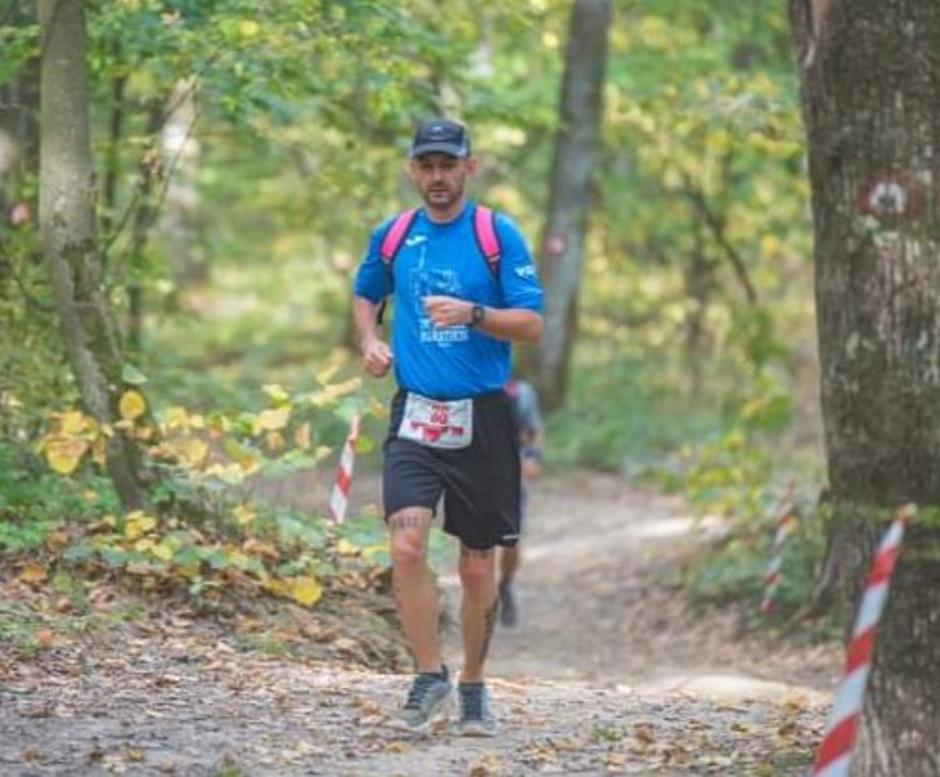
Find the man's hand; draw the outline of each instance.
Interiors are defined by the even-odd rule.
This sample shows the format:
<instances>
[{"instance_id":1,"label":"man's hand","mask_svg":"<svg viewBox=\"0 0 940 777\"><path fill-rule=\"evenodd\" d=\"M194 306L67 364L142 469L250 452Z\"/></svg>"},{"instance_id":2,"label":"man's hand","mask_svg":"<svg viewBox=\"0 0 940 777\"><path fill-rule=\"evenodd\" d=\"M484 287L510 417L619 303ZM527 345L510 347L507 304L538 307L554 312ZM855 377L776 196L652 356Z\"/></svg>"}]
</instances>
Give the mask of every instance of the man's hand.
<instances>
[{"instance_id":1,"label":"man's hand","mask_svg":"<svg viewBox=\"0 0 940 777\"><path fill-rule=\"evenodd\" d=\"M392 363L392 352L388 344L377 338L370 338L363 342L363 363L364 369L371 377L380 378L386 375Z\"/></svg>"},{"instance_id":2,"label":"man's hand","mask_svg":"<svg viewBox=\"0 0 940 777\"><path fill-rule=\"evenodd\" d=\"M533 480L537 478L541 475L541 463L535 458L523 457L521 464L521 473L524 480Z\"/></svg>"},{"instance_id":3,"label":"man's hand","mask_svg":"<svg viewBox=\"0 0 940 777\"><path fill-rule=\"evenodd\" d=\"M471 323L473 303L453 297L440 295L430 295L423 297L423 302L430 318L437 327L447 327L459 325L466 325Z\"/></svg>"}]
</instances>

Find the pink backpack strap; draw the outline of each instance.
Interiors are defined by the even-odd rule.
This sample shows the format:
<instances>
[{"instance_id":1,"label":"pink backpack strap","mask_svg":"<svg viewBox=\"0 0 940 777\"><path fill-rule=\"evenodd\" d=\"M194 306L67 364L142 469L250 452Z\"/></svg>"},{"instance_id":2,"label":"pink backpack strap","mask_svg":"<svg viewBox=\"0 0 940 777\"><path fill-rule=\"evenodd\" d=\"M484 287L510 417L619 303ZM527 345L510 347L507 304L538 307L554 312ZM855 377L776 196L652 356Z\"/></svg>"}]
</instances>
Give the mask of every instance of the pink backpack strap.
<instances>
[{"instance_id":1,"label":"pink backpack strap","mask_svg":"<svg viewBox=\"0 0 940 777\"><path fill-rule=\"evenodd\" d=\"M501 247L495 227L495 212L489 208L479 205L475 207L474 220L474 231L480 249L494 275L498 278L501 255Z\"/></svg>"},{"instance_id":2,"label":"pink backpack strap","mask_svg":"<svg viewBox=\"0 0 940 777\"><path fill-rule=\"evenodd\" d=\"M398 252L418 213L418 208L402 211L397 215L384 235L380 248L380 255L383 262L387 264L391 264Z\"/></svg>"}]
</instances>

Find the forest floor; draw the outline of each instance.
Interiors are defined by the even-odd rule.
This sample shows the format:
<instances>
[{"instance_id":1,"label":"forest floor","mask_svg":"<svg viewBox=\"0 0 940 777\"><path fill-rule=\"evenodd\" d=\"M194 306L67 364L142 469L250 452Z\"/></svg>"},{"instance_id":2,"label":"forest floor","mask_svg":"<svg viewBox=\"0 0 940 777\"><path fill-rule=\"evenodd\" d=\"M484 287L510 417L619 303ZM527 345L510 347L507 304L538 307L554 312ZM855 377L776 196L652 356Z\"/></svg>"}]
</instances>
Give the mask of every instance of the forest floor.
<instances>
[{"instance_id":1,"label":"forest floor","mask_svg":"<svg viewBox=\"0 0 940 777\"><path fill-rule=\"evenodd\" d=\"M461 739L444 726L428 736L411 736L389 728L387 714L402 701L408 683L406 654L393 626L393 609L387 593L365 590L309 610L277 603L222 607L207 613L187 604L147 603L103 586L94 592L91 618L52 622L38 632L41 650L15 649L13 615L30 616L30 597L38 595L12 582L0 586L0 776L117 774L234 777L262 775L589 775L620 774L691 775L795 775L805 772L822 733L830 690L838 675L840 649L836 644L774 638L769 632L744 632L734 611L694 608L673 583L677 566L697 537L679 501L641 490L614 476L577 473L542 480L531 499L519 585L522 618L515 630L498 629L491 651L491 686L502 733L493 740ZM439 578L450 616L445 628L448 664L459 668L459 642L454 618L459 590L448 563ZM356 485L359 499L376 499L372 479Z\"/></svg>"}]
</instances>

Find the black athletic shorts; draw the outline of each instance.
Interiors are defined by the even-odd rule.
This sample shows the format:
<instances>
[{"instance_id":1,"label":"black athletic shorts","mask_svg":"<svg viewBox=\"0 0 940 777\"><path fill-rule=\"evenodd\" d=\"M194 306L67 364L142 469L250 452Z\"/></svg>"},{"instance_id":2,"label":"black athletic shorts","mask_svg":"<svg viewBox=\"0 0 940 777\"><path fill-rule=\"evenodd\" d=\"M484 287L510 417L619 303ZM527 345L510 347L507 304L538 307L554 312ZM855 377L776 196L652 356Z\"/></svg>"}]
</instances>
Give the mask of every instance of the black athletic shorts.
<instances>
[{"instance_id":1,"label":"black athletic shorts","mask_svg":"<svg viewBox=\"0 0 940 777\"><path fill-rule=\"evenodd\" d=\"M518 542L520 519L520 470L519 437L509 397L503 390L478 396L473 399L473 437L470 445L458 450L433 448L408 439L400 439L397 434L404 410L406 391L400 390L392 400L389 430L384 446L383 496L385 519L405 507L424 507L435 511L442 494L444 498L444 531L459 538L466 547L482 550L499 545L510 547Z\"/></svg>"}]
</instances>

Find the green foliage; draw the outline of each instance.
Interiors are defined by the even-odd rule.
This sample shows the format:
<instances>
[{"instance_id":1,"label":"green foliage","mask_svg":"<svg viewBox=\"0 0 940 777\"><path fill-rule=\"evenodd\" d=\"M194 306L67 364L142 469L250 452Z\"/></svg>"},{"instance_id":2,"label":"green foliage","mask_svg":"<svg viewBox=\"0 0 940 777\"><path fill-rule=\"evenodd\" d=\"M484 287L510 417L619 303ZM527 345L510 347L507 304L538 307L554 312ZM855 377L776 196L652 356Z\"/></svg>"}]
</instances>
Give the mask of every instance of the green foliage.
<instances>
[{"instance_id":1,"label":"green foliage","mask_svg":"<svg viewBox=\"0 0 940 777\"><path fill-rule=\"evenodd\" d=\"M117 500L108 479L98 474L88 474L79 479L66 479L47 470L45 464L24 446L0 440L0 552L15 552L34 551L40 549L50 533L72 520L86 521L104 512L117 509Z\"/></svg>"},{"instance_id":2,"label":"green foliage","mask_svg":"<svg viewBox=\"0 0 940 777\"><path fill-rule=\"evenodd\" d=\"M124 0L88 5L95 152L103 195L99 203L107 289L126 331L131 300L143 300L143 343L123 372L126 384L145 388L157 426L135 421L123 433L140 435L161 478L152 493L155 525L137 537L117 510L99 471L104 430L90 425L66 434L61 422L76 402L33 224L0 227L0 328L17 334L0 342L0 434L9 466L0 471L0 549L37 552L49 536L71 521L83 528L68 550L68 563L142 572L141 579L180 575L202 593L241 575L257 583L329 575L341 541L380 564L387 559L371 518L328 532L318 516L241 499L255 480L270 481L323 462L345 434L350 406L310 399L356 372L349 318L349 284L371 228L414 198L400 167L413 122L435 112L466 118L483 165L473 195L513 214L536 243L543 222L570 3L553 0L441 4L427 0L289 0L260 4L246 0ZM779 4L640 0L617 6L612 30L600 164L581 287L579 332L568 409L549 420L550 463L594 466L650 478L684 494L699 510L731 518L735 539L694 586L705 591L756 586L762 572L769 494L797 465L777 445L798 414L794 352L812 340L808 197L785 7ZM158 216L180 158L161 148L160 133L182 90L194 97L194 123L184 129L199 148L187 180L192 201L184 244L209 271L198 283L178 271L180 239ZM0 30L0 86L21 75L38 46L31 6L21 1L12 23ZM36 182L27 170L3 191L11 201L36 203ZM28 453L46 433L44 450L68 473L40 471ZM361 390L356 400L367 406L389 394L389 380ZM379 440L384 422L377 412L366 420L367 436ZM808 490L819 473L799 469ZM309 443L301 449L293 441L305 426ZM261 386L286 386L282 400ZM233 513L236 508L253 513L243 524Z\"/></svg>"},{"instance_id":3,"label":"green foliage","mask_svg":"<svg viewBox=\"0 0 940 777\"><path fill-rule=\"evenodd\" d=\"M583 348L572 376L569 407L548 419L549 462L554 466L582 465L615 471L625 471L635 476L668 468L678 447L689 440L699 438L717 426L718 419L696 411L683 394L668 382L667 377L648 363L600 354L591 359Z\"/></svg>"}]
</instances>

